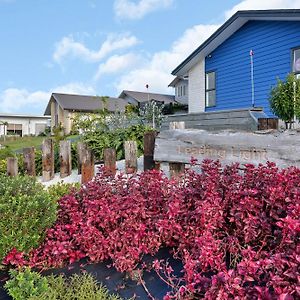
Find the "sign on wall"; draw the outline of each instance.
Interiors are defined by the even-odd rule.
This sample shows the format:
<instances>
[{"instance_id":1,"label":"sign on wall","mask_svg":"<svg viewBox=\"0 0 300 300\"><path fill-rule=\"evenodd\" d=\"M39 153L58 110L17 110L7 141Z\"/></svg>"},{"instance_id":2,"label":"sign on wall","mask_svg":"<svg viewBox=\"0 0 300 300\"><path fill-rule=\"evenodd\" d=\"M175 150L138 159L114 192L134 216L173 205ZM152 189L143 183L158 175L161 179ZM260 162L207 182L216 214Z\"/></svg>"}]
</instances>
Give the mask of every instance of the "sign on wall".
<instances>
[{"instance_id":1,"label":"sign on wall","mask_svg":"<svg viewBox=\"0 0 300 300\"><path fill-rule=\"evenodd\" d=\"M300 133L292 132L261 134L255 133L222 131L217 133L209 132L202 130L186 129L184 130L169 130L161 132L157 137L155 147L154 160L161 162L170 162L189 163L192 157L198 159L198 163L205 159L219 160L224 164L238 163L242 164L246 164L250 163L254 164L265 163L269 161L275 162L278 166L282 168L294 165L300 167Z\"/></svg>"}]
</instances>

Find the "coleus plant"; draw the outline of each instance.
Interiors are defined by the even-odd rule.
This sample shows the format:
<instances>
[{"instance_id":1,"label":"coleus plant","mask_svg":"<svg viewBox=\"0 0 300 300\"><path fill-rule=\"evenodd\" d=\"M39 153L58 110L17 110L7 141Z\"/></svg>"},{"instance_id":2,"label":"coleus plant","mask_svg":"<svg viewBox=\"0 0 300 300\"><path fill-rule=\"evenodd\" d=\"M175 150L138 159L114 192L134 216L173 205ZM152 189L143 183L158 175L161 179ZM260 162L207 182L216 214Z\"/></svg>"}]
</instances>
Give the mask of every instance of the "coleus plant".
<instances>
[{"instance_id":1,"label":"coleus plant","mask_svg":"<svg viewBox=\"0 0 300 300\"><path fill-rule=\"evenodd\" d=\"M183 280L176 279L169 266L156 261L153 266L158 275L173 288L173 292L166 295L165 299L270 299L290 300L300 298L300 243L300 170L294 167L280 170L272 163L256 167L247 164L242 170L238 164L222 167L218 161L203 161L201 173L196 173L192 168L187 170L181 180L170 180L157 171L149 171L129 178L123 175L113 178L105 176L105 172L100 172L95 180L82 187L80 191L60 198L58 220L54 226L47 231L46 238L39 248L33 250L28 254L19 253L14 249L5 257L4 264L21 265L27 264L36 267L51 267L74 262L86 256L92 261L101 261L110 258L119 271L132 271L136 268L145 254L155 255L161 247L171 247L174 257L182 259L184 276Z\"/></svg>"}]
</instances>

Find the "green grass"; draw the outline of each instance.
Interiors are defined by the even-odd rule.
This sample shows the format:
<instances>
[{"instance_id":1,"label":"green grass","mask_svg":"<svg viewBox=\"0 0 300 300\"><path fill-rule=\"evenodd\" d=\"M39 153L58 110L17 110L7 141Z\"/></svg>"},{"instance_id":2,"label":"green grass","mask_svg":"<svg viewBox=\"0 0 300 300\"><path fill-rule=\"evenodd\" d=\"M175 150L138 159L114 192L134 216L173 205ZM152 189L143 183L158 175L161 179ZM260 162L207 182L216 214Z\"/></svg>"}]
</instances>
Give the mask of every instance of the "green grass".
<instances>
[{"instance_id":1,"label":"green grass","mask_svg":"<svg viewBox=\"0 0 300 300\"><path fill-rule=\"evenodd\" d=\"M33 136L30 136L26 137L20 137L13 140L10 139L4 142L2 141L0 142L2 145L9 146L9 148L13 151L19 151L23 149L23 148L32 147L39 148L41 147L43 140L47 137ZM68 136L67 139L75 139L79 136L72 135L74 136Z\"/></svg>"}]
</instances>

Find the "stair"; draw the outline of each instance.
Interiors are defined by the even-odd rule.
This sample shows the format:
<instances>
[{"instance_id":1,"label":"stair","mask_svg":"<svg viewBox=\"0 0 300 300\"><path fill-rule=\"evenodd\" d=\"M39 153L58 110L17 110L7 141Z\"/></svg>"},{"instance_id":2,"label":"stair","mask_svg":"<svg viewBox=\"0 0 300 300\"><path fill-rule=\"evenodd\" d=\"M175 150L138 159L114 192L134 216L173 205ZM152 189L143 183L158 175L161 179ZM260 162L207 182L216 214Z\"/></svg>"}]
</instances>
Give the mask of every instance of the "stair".
<instances>
[{"instance_id":1,"label":"stair","mask_svg":"<svg viewBox=\"0 0 300 300\"><path fill-rule=\"evenodd\" d=\"M228 130L249 131L254 131L258 129L258 118L266 118L267 116L261 108L249 108L247 109L242 109L223 111L207 112L192 114L168 115L162 126L161 130L165 130L169 129L169 123L176 121L185 121L185 128L203 129L210 131Z\"/></svg>"}]
</instances>

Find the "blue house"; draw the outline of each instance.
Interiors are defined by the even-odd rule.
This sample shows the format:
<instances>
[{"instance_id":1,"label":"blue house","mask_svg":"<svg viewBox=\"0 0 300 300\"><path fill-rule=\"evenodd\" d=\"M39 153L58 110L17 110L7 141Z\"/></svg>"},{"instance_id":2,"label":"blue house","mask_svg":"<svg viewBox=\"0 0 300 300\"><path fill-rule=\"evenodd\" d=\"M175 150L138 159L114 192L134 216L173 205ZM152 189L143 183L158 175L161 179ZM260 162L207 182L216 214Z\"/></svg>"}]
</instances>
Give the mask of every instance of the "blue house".
<instances>
[{"instance_id":1,"label":"blue house","mask_svg":"<svg viewBox=\"0 0 300 300\"><path fill-rule=\"evenodd\" d=\"M188 80L188 95L189 113L195 113L230 110L245 109L253 107L261 107L266 115L271 117L272 113L269 106L269 97L271 88L276 84L277 78L284 79L289 73L293 72L300 77L300 9L273 10L239 11L228 20L211 36L180 64L172 73L180 83L180 79Z\"/></svg>"}]
</instances>

